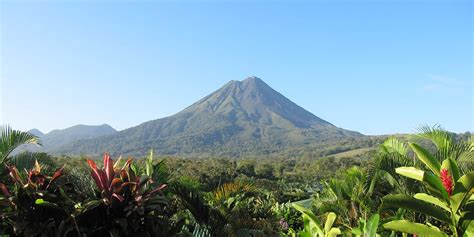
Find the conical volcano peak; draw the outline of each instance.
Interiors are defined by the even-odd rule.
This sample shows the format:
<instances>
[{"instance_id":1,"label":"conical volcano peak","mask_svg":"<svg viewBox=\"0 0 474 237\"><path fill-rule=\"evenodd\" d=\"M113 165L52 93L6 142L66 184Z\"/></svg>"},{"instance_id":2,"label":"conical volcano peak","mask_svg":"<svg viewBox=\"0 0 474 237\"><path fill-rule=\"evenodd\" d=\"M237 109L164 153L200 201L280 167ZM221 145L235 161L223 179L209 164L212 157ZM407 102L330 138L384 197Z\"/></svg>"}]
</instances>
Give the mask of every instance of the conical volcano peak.
<instances>
[{"instance_id":1,"label":"conical volcano peak","mask_svg":"<svg viewBox=\"0 0 474 237\"><path fill-rule=\"evenodd\" d=\"M251 76L246 78L241 82L247 83L251 82L253 83L257 82L261 82L264 83L263 80L255 76Z\"/></svg>"},{"instance_id":2,"label":"conical volcano peak","mask_svg":"<svg viewBox=\"0 0 474 237\"><path fill-rule=\"evenodd\" d=\"M232 80L225 84L221 89L232 88L239 88L242 90L255 89L258 87L264 88L267 87L269 88L269 86L261 79L255 76L250 76L252 77L248 77L240 81L238 80Z\"/></svg>"},{"instance_id":3,"label":"conical volcano peak","mask_svg":"<svg viewBox=\"0 0 474 237\"><path fill-rule=\"evenodd\" d=\"M320 118L296 104L269 86L260 78L254 76L241 80L230 81L217 90L176 114L165 118L149 121L137 126L106 137L92 139L86 142L68 144L59 150L59 152L80 152L85 150L96 155L105 149L116 154L129 154L133 152L146 150L141 143L159 150L164 154L205 154L238 156L260 152L279 152L285 149L347 138L360 136L360 134L339 128ZM116 144L131 144L125 148ZM82 146L82 150L77 149Z\"/></svg>"},{"instance_id":4,"label":"conical volcano peak","mask_svg":"<svg viewBox=\"0 0 474 237\"><path fill-rule=\"evenodd\" d=\"M252 76L245 79L240 82L243 86L244 88L253 87L264 86L268 87L268 85L261 79L255 76Z\"/></svg>"}]
</instances>

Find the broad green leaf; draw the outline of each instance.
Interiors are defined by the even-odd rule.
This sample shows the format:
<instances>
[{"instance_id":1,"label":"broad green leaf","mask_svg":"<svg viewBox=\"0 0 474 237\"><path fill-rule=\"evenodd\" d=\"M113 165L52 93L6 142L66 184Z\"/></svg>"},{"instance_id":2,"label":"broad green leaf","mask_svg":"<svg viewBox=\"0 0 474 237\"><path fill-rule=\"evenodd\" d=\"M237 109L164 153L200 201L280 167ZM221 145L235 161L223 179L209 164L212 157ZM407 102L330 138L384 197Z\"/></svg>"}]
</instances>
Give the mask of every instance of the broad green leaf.
<instances>
[{"instance_id":1,"label":"broad green leaf","mask_svg":"<svg viewBox=\"0 0 474 237\"><path fill-rule=\"evenodd\" d=\"M420 170L413 167L400 167L395 170L397 174L416 180L421 181L425 184L426 184L428 189L431 193L444 200L448 200L448 194L441 182L439 178L435 176L431 173Z\"/></svg>"},{"instance_id":2,"label":"broad green leaf","mask_svg":"<svg viewBox=\"0 0 474 237\"><path fill-rule=\"evenodd\" d=\"M326 236L329 237L336 237L336 236L341 234L342 233L340 229L338 228L333 228L328 232L327 232Z\"/></svg>"},{"instance_id":3,"label":"broad green leaf","mask_svg":"<svg viewBox=\"0 0 474 237\"><path fill-rule=\"evenodd\" d=\"M460 175L457 162L454 160L450 158L446 159L442 162L441 169L445 169L448 170L453 179L454 180L458 180L460 177Z\"/></svg>"},{"instance_id":4,"label":"broad green leaf","mask_svg":"<svg viewBox=\"0 0 474 237\"><path fill-rule=\"evenodd\" d=\"M322 229L320 228L319 227L314 221L310 220L310 218L304 214L303 215L304 230L309 233L311 233L312 236L317 235L322 235L324 234Z\"/></svg>"},{"instance_id":5,"label":"broad green leaf","mask_svg":"<svg viewBox=\"0 0 474 237\"><path fill-rule=\"evenodd\" d=\"M474 236L474 220L470 220L472 221L465 221L462 223L461 223L465 231L464 232L463 237L470 237Z\"/></svg>"},{"instance_id":6,"label":"broad green leaf","mask_svg":"<svg viewBox=\"0 0 474 237\"><path fill-rule=\"evenodd\" d=\"M379 215L377 214L373 214L369 219L364 228L364 232L363 236L366 237L371 237L376 236L379 220Z\"/></svg>"},{"instance_id":7,"label":"broad green leaf","mask_svg":"<svg viewBox=\"0 0 474 237\"><path fill-rule=\"evenodd\" d=\"M304 231L299 231L298 234L299 237L314 237L310 232Z\"/></svg>"},{"instance_id":8,"label":"broad green leaf","mask_svg":"<svg viewBox=\"0 0 474 237\"><path fill-rule=\"evenodd\" d=\"M443 202L437 198L432 196L425 193L418 193L414 195L414 198L430 203L442 208L449 212L451 211L446 203Z\"/></svg>"},{"instance_id":9,"label":"broad green leaf","mask_svg":"<svg viewBox=\"0 0 474 237\"><path fill-rule=\"evenodd\" d=\"M459 220L460 225L464 227L466 229L468 225L472 222L474 222L474 211L467 211L469 212L464 212Z\"/></svg>"},{"instance_id":10,"label":"broad green leaf","mask_svg":"<svg viewBox=\"0 0 474 237\"><path fill-rule=\"evenodd\" d=\"M394 230L399 232L406 233L414 234L422 236L439 237L443 237L447 236L446 234L436 229L426 225L405 220L396 220L384 224L383 227L386 229Z\"/></svg>"},{"instance_id":11,"label":"broad green leaf","mask_svg":"<svg viewBox=\"0 0 474 237\"><path fill-rule=\"evenodd\" d=\"M292 206L297 210L303 214L303 217L306 217L308 220L310 225L314 227L319 234L323 235L323 229L322 229L318 219L311 210L310 210L295 203L293 203ZM305 222L305 226L306 228L306 224Z\"/></svg>"},{"instance_id":12,"label":"broad green leaf","mask_svg":"<svg viewBox=\"0 0 474 237\"><path fill-rule=\"evenodd\" d=\"M400 167L395 169L396 173L409 178L420 181L423 181L425 172L414 167Z\"/></svg>"},{"instance_id":13,"label":"broad green leaf","mask_svg":"<svg viewBox=\"0 0 474 237\"><path fill-rule=\"evenodd\" d=\"M358 228L353 228L351 231L352 234L357 235L362 235L363 232L362 231L360 228L361 227L356 227Z\"/></svg>"},{"instance_id":14,"label":"broad green leaf","mask_svg":"<svg viewBox=\"0 0 474 237\"><path fill-rule=\"evenodd\" d=\"M426 150L417 144L415 143L409 143L409 145L417 156L419 160L423 162L432 172L438 176L440 175L440 168L441 166L437 159L431 154Z\"/></svg>"},{"instance_id":15,"label":"broad green leaf","mask_svg":"<svg viewBox=\"0 0 474 237\"><path fill-rule=\"evenodd\" d=\"M328 233L330 230L335 220L336 220L337 216L335 213L331 212L329 213L328 213L324 228L325 233Z\"/></svg>"},{"instance_id":16,"label":"broad green leaf","mask_svg":"<svg viewBox=\"0 0 474 237\"><path fill-rule=\"evenodd\" d=\"M469 172L457 180L454 187L453 193L451 197L451 206L454 212L456 213L460 207L461 207L469 200L472 195L472 191L474 183L474 172Z\"/></svg>"},{"instance_id":17,"label":"broad green leaf","mask_svg":"<svg viewBox=\"0 0 474 237\"><path fill-rule=\"evenodd\" d=\"M382 199L381 210L383 210L394 207L398 208L402 208L421 213L432 217L445 222L450 223L451 221L449 216L444 210L424 201L416 199L410 196L403 194L395 194L393 195L387 195Z\"/></svg>"}]
</instances>

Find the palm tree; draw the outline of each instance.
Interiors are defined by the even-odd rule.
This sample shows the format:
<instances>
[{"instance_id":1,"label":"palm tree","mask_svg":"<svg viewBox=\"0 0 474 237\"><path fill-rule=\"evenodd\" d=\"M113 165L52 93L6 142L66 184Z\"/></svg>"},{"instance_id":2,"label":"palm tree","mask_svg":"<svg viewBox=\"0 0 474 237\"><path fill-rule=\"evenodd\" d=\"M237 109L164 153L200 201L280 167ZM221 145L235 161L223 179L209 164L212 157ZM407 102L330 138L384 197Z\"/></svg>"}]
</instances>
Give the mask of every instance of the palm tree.
<instances>
[{"instance_id":1,"label":"palm tree","mask_svg":"<svg viewBox=\"0 0 474 237\"><path fill-rule=\"evenodd\" d=\"M9 125L6 126L1 126L0 129L1 134L0 135L0 166L10 161L11 158L10 155L16 148L24 144L31 144L42 145L38 137L26 132L21 131L12 129Z\"/></svg>"},{"instance_id":2,"label":"palm tree","mask_svg":"<svg viewBox=\"0 0 474 237\"><path fill-rule=\"evenodd\" d=\"M384 181L390 185L393 190L399 193L412 194L419 192L419 185L411 180L405 178L401 178L395 171L396 167L407 166L414 166L418 167L420 164L413 158L409 156L408 144L394 137L389 137L380 147L380 151L374 159L367 172L367 176L365 189L368 196L377 197L381 194L375 188L379 186L380 182ZM382 196L386 195L382 192Z\"/></svg>"},{"instance_id":3,"label":"palm tree","mask_svg":"<svg viewBox=\"0 0 474 237\"><path fill-rule=\"evenodd\" d=\"M325 183L325 187L322 192L314 197L313 204L317 214L321 214L329 212L333 212L337 214L342 222L342 224L349 228L356 226L360 218L366 218L370 213L370 201L366 196L364 186L366 182L366 177L364 172L358 167L354 167L346 170L341 178L334 178Z\"/></svg>"}]
</instances>

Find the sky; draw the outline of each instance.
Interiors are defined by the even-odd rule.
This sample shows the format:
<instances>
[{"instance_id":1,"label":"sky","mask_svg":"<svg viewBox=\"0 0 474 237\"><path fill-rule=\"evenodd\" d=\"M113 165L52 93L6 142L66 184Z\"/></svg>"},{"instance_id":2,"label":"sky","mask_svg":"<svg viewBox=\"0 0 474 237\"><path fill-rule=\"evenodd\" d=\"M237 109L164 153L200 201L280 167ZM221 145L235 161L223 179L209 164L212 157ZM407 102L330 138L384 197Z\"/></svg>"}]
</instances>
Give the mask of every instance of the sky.
<instances>
[{"instance_id":1,"label":"sky","mask_svg":"<svg viewBox=\"0 0 474 237\"><path fill-rule=\"evenodd\" d=\"M230 80L242 80L250 76L256 76L297 104L323 119L343 128L373 135L414 132L421 125L439 125L453 132L474 131L473 86L473 6L471 1L434 0L430 1L377 0L367 1L181 1L18 1L0 0L0 124L9 124L16 129L26 130L37 128L44 132L80 124L96 125L106 123L119 130L131 127L147 121L172 115L219 88Z\"/></svg>"}]
</instances>

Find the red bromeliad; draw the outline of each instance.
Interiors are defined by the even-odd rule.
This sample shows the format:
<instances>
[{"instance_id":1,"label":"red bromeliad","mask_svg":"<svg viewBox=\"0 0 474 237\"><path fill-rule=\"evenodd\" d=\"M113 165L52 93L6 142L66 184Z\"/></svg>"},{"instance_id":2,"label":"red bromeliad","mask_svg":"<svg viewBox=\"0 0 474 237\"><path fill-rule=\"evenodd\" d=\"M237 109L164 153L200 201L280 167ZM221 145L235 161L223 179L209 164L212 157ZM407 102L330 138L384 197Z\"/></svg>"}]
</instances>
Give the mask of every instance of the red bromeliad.
<instances>
[{"instance_id":1,"label":"red bromeliad","mask_svg":"<svg viewBox=\"0 0 474 237\"><path fill-rule=\"evenodd\" d=\"M19 170L14 166L7 166L8 172L8 176L10 177L17 189L13 189L11 193L5 184L0 183L0 195L5 197L8 199L2 199L2 203L8 205L17 206L26 205L27 207L31 207L32 203L25 201L29 199L33 203L39 198L43 199L48 191L52 191L50 187L57 179L63 175L64 166L56 171L53 176L49 176L41 172L41 167L36 160L34 168L28 171L25 170L26 174L27 174L26 179L21 176ZM15 200L20 199L23 202L19 203ZM19 199L19 193L23 194ZM22 190L22 192L18 192L18 190Z\"/></svg>"},{"instance_id":2,"label":"red bromeliad","mask_svg":"<svg viewBox=\"0 0 474 237\"><path fill-rule=\"evenodd\" d=\"M29 187L34 188L38 190L47 190L53 182L63 175L64 166L57 170L51 177L46 175L41 172L41 167L36 160L34 168L27 172L27 178L26 182L20 175L20 173L15 166L7 166L9 171L9 175L13 182L19 185L21 185L24 189ZM0 188L6 196L8 191L5 185L0 184Z\"/></svg>"},{"instance_id":3,"label":"red bromeliad","mask_svg":"<svg viewBox=\"0 0 474 237\"><path fill-rule=\"evenodd\" d=\"M449 196L451 196L453 189L453 180L449 173L450 172L446 169L442 169L440 173L441 173L440 177L443 185L446 191L448 192Z\"/></svg>"},{"instance_id":4,"label":"red bromeliad","mask_svg":"<svg viewBox=\"0 0 474 237\"><path fill-rule=\"evenodd\" d=\"M111 204L113 198L121 202L125 199L127 193L133 193L138 194L138 192L143 185L142 184L147 182L151 182L151 178L136 176L130 169L132 159L128 159L125 164L121 169L117 169L118 164L120 159L114 163L109 154L105 152L103 159L104 165L103 169L99 169L95 163L95 162L89 159L87 161L92 170L91 175L100 191L105 204ZM145 196L152 195L166 187L166 184L162 184L156 189L147 191L142 194ZM132 195L137 197L142 195Z\"/></svg>"},{"instance_id":5,"label":"red bromeliad","mask_svg":"<svg viewBox=\"0 0 474 237\"><path fill-rule=\"evenodd\" d=\"M97 186L101 192L105 202L110 204L111 199L115 198L120 201L123 201L123 197L120 193L120 190L125 186L131 183L125 183L119 178L115 178L115 174L114 165L113 161L108 153L105 153L103 159L104 165L103 169L99 169L93 160L88 159L87 162L92 170L91 175L95 182ZM121 171L124 171L124 168L130 164L131 160L129 159L126 163L124 167Z\"/></svg>"}]
</instances>

